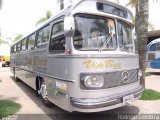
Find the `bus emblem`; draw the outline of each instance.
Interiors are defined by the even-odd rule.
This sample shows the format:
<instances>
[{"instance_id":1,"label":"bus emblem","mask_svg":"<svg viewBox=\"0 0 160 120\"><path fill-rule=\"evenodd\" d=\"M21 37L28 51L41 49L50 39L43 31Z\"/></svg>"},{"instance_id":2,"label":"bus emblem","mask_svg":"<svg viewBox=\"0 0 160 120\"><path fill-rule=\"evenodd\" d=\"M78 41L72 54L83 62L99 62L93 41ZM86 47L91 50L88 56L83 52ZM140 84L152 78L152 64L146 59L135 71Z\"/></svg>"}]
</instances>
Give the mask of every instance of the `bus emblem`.
<instances>
[{"instance_id":1,"label":"bus emblem","mask_svg":"<svg viewBox=\"0 0 160 120\"><path fill-rule=\"evenodd\" d=\"M130 79L128 79L129 77L128 72L124 71L123 73L122 71L122 82L125 83Z\"/></svg>"}]
</instances>

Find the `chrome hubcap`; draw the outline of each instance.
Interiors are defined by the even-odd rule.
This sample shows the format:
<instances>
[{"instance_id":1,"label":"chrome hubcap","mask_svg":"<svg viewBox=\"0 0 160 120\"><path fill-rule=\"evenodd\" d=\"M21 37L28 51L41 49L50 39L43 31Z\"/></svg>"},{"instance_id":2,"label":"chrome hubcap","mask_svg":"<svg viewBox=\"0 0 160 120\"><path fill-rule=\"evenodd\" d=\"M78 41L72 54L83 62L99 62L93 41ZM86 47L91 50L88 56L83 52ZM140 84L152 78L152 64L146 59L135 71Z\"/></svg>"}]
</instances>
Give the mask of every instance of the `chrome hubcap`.
<instances>
[{"instance_id":1,"label":"chrome hubcap","mask_svg":"<svg viewBox=\"0 0 160 120\"><path fill-rule=\"evenodd\" d=\"M46 100L48 97L47 92L47 88L45 84L45 82L43 82L41 86L40 92L42 97L42 98Z\"/></svg>"}]
</instances>

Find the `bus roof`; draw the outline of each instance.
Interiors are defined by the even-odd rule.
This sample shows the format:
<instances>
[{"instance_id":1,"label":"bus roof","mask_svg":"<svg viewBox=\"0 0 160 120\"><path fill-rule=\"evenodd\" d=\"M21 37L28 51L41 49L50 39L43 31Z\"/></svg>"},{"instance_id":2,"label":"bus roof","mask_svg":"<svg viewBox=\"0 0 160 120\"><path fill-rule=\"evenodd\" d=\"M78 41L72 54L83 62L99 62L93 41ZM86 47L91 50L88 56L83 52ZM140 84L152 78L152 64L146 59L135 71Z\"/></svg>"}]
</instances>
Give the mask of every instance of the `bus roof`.
<instances>
[{"instance_id":1,"label":"bus roof","mask_svg":"<svg viewBox=\"0 0 160 120\"><path fill-rule=\"evenodd\" d=\"M160 38L159 38L157 39L156 39L150 42L149 45L152 44L160 42Z\"/></svg>"}]
</instances>

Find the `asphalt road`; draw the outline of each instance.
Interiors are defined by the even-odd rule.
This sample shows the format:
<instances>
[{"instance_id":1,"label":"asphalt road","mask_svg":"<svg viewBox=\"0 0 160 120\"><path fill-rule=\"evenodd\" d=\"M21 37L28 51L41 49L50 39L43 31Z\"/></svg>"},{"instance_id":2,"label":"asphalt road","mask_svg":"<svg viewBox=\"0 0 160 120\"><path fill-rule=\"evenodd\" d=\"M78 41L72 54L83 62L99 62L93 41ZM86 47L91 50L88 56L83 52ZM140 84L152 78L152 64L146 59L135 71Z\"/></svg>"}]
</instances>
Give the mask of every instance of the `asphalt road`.
<instances>
[{"instance_id":1,"label":"asphalt road","mask_svg":"<svg viewBox=\"0 0 160 120\"><path fill-rule=\"evenodd\" d=\"M14 117L18 118L18 120L45 120L57 119L60 120L85 120L83 119L90 120L109 120L118 119L118 114L157 114L155 113L160 114L160 100L154 101L144 101L138 100L134 102L132 106L126 106L115 109L97 113L87 113L87 114L75 112L71 113L65 111L61 109L54 105L53 106L49 108L44 105L43 104L40 98L35 96L35 91L21 81L17 82L13 79L13 75L10 72L10 71L9 67L0 68L0 79L1 80L0 85L0 99L5 99L12 100L16 102L21 104L22 108L21 109ZM152 88L154 88L154 85L160 84L160 79L158 82L158 79L160 76L160 74L156 74L146 80L147 87ZM158 83L151 84L151 79L152 81L155 77L157 80L154 80ZM159 90L159 87L157 87L157 90ZM147 85L150 84L152 85Z\"/></svg>"}]
</instances>

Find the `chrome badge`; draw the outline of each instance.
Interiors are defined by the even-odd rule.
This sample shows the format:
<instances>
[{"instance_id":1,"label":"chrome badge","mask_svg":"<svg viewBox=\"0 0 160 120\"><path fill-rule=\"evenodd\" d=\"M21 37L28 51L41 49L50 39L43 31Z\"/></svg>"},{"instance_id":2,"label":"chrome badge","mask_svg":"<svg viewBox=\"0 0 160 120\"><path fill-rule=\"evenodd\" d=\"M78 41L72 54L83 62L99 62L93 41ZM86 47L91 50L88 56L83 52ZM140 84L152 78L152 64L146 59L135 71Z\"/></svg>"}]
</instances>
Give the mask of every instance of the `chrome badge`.
<instances>
[{"instance_id":1,"label":"chrome badge","mask_svg":"<svg viewBox=\"0 0 160 120\"><path fill-rule=\"evenodd\" d=\"M125 83L129 80L129 77L128 72L124 71L123 73L122 71L122 82Z\"/></svg>"}]
</instances>

